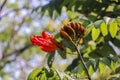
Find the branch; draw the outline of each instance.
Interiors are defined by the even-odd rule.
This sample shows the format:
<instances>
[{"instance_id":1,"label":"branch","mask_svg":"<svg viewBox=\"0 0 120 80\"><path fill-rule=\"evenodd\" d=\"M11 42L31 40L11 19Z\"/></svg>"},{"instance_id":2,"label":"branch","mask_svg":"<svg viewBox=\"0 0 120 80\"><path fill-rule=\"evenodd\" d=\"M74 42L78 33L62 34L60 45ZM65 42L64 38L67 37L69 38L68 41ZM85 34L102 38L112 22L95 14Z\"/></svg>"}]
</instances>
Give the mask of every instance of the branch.
<instances>
[{"instance_id":1,"label":"branch","mask_svg":"<svg viewBox=\"0 0 120 80\"><path fill-rule=\"evenodd\" d=\"M21 8L10 10L4 14L0 16L0 20L2 20L3 17L5 17L11 13L15 11L19 11L25 8L23 7Z\"/></svg>"},{"instance_id":2,"label":"branch","mask_svg":"<svg viewBox=\"0 0 120 80\"><path fill-rule=\"evenodd\" d=\"M18 50L15 50L6 55L5 55L1 58L4 59L12 55L14 54L12 53L17 53L16 56L17 56L21 55L18 53L21 53L32 46L33 45L29 44L27 45L22 48Z\"/></svg>"},{"instance_id":3,"label":"branch","mask_svg":"<svg viewBox=\"0 0 120 80\"><path fill-rule=\"evenodd\" d=\"M24 23L25 18L24 17L22 21L19 25L19 29L18 27L17 32L16 30L15 32L13 28L12 32L10 36L10 40L8 42L7 46L4 48L3 53L4 54L5 54L10 46L10 44L12 40L15 36L16 34L17 36L17 33L20 29L21 28L23 23ZM4 55L3 54L3 56L4 56Z\"/></svg>"},{"instance_id":4,"label":"branch","mask_svg":"<svg viewBox=\"0 0 120 80\"><path fill-rule=\"evenodd\" d=\"M0 72L4 67L5 65L14 61L15 61L17 56L21 55L24 51L32 46L33 45L29 44L27 45L22 48L18 50L15 50L8 54L4 56L3 55L1 62L2 60L6 62L3 63L5 64L0 64ZM16 55L13 59L5 61L7 59L5 58L7 58L13 55L13 53L16 53Z\"/></svg>"},{"instance_id":5,"label":"branch","mask_svg":"<svg viewBox=\"0 0 120 80\"><path fill-rule=\"evenodd\" d=\"M3 4L0 6L0 15L3 8L7 1L8 0L4 0Z\"/></svg>"}]
</instances>

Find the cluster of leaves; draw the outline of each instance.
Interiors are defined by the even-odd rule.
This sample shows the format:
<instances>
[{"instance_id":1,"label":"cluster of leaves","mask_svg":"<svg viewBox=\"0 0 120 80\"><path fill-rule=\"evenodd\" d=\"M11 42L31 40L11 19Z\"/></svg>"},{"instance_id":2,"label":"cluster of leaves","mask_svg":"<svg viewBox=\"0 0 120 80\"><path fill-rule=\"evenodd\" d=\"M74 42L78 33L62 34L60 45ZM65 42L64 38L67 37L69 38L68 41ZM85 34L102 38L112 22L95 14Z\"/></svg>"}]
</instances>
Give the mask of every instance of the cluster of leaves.
<instances>
[{"instance_id":1,"label":"cluster of leaves","mask_svg":"<svg viewBox=\"0 0 120 80\"><path fill-rule=\"evenodd\" d=\"M66 75L64 72L64 74L60 72L53 68L41 68L43 69L40 68L38 69L36 69L32 71L29 75L27 80L62 80L60 79L65 80L69 80L70 76L69 78L68 72Z\"/></svg>"},{"instance_id":2,"label":"cluster of leaves","mask_svg":"<svg viewBox=\"0 0 120 80\"><path fill-rule=\"evenodd\" d=\"M120 27L119 28L120 23L119 21L120 19L119 18L115 19L109 19L106 23L106 20L101 20L94 22L96 23L91 24L88 26L86 35L85 40L86 40L84 48L86 49L82 49L82 52L86 54L90 54L88 55L96 58L99 57L97 58L102 57L106 57L110 55L110 54L114 55L118 55L117 54L120 55L119 53L120 52L115 52L115 51L111 45L109 44L111 43L115 45L116 47L120 48L119 43L120 45L120 35L119 31ZM92 52L89 52L90 51Z\"/></svg>"},{"instance_id":3,"label":"cluster of leaves","mask_svg":"<svg viewBox=\"0 0 120 80\"><path fill-rule=\"evenodd\" d=\"M90 1L86 0L70 0L72 1L64 0L50 0L50 3L42 7L42 11L41 14L44 14L47 9L48 11L50 16L52 17L54 12L56 12L56 14L61 14L62 7L64 6L68 9L66 10L70 11L68 10L78 12L82 14L91 20L95 21L96 19L100 19L104 17L104 16L108 16L114 18L112 17L116 18L119 14L120 16L120 12L119 10L120 6L118 6L120 2L118 1L120 0L88 0Z\"/></svg>"},{"instance_id":4,"label":"cluster of leaves","mask_svg":"<svg viewBox=\"0 0 120 80\"><path fill-rule=\"evenodd\" d=\"M85 36L84 39L84 44L80 45L80 51L82 54L86 63L88 70L90 75L93 80L119 80L120 78L120 64L120 52L115 50L120 48L120 18L118 18L116 17L120 15L119 12L119 5L118 7L119 1L117 0L89 0L91 1L85 0L70 0L72 1L64 0L51 0L50 3L42 7L42 14L44 14L47 9L51 17L54 15L56 15L52 13L56 12L56 14L61 14L62 6L65 6L67 10L66 10L68 18L73 20L82 22L86 26L87 31ZM81 65L77 56L72 62L70 65L68 65L64 72L70 72L71 78L77 80L85 79L86 77L84 70ZM62 42L66 48L64 53L58 50L59 55L64 59L67 58L66 54L70 53L71 55L75 54L75 50L72 44L64 40ZM54 61L55 53L53 55L53 53L49 55L48 62L48 66L52 68L52 64L50 64ZM81 14L88 18L87 19L83 18L80 18ZM102 19L105 15L113 18L106 18ZM94 23L91 24L92 20ZM97 19L101 19L101 20L97 20ZM74 76L72 75L73 73L74 75Z\"/></svg>"},{"instance_id":5,"label":"cluster of leaves","mask_svg":"<svg viewBox=\"0 0 120 80\"><path fill-rule=\"evenodd\" d=\"M85 59L86 64L88 68L89 74L91 75L92 79L98 79L119 80L120 78L119 74L120 68L120 58L119 60L120 55L119 51L115 51L115 48L110 44L112 44L118 48L120 48L120 29L120 18L112 19L114 18L106 18L102 20L99 20L91 24L90 24L86 27L87 29L86 36L85 34L84 40L84 44L81 45L80 51L83 55ZM80 65L79 59L77 56L72 62L65 70L65 72L70 71L70 74L76 74L76 76L69 76L72 78L76 80L76 79L80 79L84 77L84 78L86 77L85 75L84 68L83 70L81 63ZM73 46L71 44L64 40L65 41L62 41L66 48L66 49L65 53L62 53L62 52L58 50L58 52L62 58L66 58L66 54L69 52L71 52L71 54L74 54L75 51ZM49 56L48 61L48 66L51 67L52 67L52 64L50 64L54 61L54 57L55 53L51 53ZM68 49L70 50L67 50Z\"/></svg>"}]
</instances>

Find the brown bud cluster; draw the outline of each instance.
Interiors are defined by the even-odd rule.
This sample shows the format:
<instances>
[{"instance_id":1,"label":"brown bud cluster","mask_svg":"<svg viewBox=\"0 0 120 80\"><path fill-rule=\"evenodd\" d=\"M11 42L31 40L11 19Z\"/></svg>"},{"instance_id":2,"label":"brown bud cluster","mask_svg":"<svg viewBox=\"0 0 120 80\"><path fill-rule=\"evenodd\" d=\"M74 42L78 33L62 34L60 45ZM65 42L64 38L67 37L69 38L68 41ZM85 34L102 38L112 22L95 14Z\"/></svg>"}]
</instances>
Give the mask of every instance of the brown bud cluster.
<instances>
[{"instance_id":1,"label":"brown bud cluster","mask_svg":"<svg viewBox=\"0 0 120 80\"><path fill-rule=\"evenodd\" d=\"M83 25L77 22L69 22L69 23L64 25L61 29L60 32L60 36L65 39L67 39L69 41L74 40L72 41L76 41L81 40L83 36L84 36L86 31L85 27L81 26Z\"/></svg>"}]
</instances>

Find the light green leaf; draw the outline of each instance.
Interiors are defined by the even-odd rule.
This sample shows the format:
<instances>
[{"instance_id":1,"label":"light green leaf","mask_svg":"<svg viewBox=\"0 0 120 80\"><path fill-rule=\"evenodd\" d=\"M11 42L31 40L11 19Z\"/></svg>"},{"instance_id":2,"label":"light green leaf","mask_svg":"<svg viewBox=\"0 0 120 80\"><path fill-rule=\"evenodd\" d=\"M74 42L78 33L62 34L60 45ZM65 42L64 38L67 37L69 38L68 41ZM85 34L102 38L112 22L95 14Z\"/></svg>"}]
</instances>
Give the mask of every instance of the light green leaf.
<instances>
[{"instance_id":1,"label":"light green leaf","mask_svg":"<svg viewBox=\"0 0 120 80\"><path fill-rule=\"evenodd\" d=\"M94 71L92 65L90 66L88 71L91 76L93 75Z\"/></svg>"},{"instance_id":2,"label":"light green leaf","mask_svg":"<svg viewBox=\"0 0 120 80\"><path fill-rule=\"evenodd\" d=\"M46 73L45 72L43 73L42 74L40 78L40 80L47 80Z\"/></svg>"},{"instance_id":3,"label":"light green leaf","mask_svg":"<svg viewBox=\"0 0 120 80\"><path fill-rule=\"evenodd\" d=\"M109 35L108 34L107 26L105 22L102 22L100 26L101 31L103 36Z\"/></svg>"},{"instance_id":4,"label":"light green leaf","mask_svg":"<svg viewBox=\"0 0 120 80\"><path fill-rule=\"evenodd\" d=\"M117 23L118 22L111 22L109 25L109 31L112 38L114 38L116 36L118 28Z\"/></svg>"},{"instance_id":5,"label":"light green leaf","mask_svg":"<svg viewBox=\"0 0 120 80\"><path fill-rule=\"evenodd\" d=\"M38 69L38 68L34 70L29 74L29 75L27 80L32 80L36 78L37 78L37 76L42 70L43 69Z\"/></svg>"},{"instance_id":6,"label":"light green leaf","mask_svg":"<svg viewBox=\"0 0 120 80\"><path fill-rule=\"evenodd\" d=\"M116 63L112 61L110 66L113 71L115 71L116 67Z\"/></svg>"},{"instance_id":7,"label":"light green leaf","mask_svg":"<svg viewBox=\"0 0 120 80\"><path fill-rule=\"evenodd\" d=\"M99 63L100 73L104 73L104 71L106 67L107 66L103 63L101 62Z\"/></svg>"},{"instance_id":8,"label":"light green leaf","mask_svg":"<svg viewBox=\"0 0 120 80\"><path fill-rule=\"evenodd\" d=\"M95 25L92 24L88 25L86 29L86 33L85 36L88 36L94 26Z\"/></svg>"},{"instance_id":9,"label":"light green leaf","mask_svg":"<svg viewBox=\"0 0 120 80\"><path fill-rule=\"evenodd\" d=\"M92 30L92 35L91 33L92 37L93 42L94 41L99 37L100 33L100 29L99 28L97 29L94 27Z\"/></svg>"}]
</instances>

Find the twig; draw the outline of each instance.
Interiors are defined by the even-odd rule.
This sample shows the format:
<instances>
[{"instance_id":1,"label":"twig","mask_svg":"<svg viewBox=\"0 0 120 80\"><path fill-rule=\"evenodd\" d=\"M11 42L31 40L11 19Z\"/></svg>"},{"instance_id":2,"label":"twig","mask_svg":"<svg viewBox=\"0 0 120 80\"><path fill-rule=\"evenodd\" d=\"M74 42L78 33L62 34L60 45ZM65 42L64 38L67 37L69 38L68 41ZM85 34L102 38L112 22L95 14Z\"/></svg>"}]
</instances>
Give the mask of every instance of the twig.
<instances>
[{"instance_id":1,"label":"twig","mask_svg":"<svg viewBox=\"0 0 120 80\"><path fill-rule=\"evenodd\" d=\"M8 0L4 0L3 4L0 6L0 15L3 8L7 1Z\"/></svg>"},{"instance_id":2,"label":"twig","mask_svg":"<svg viewBox=\"0 0 120 80\"><path fill-rule=\"evenodd\" d=\"M89 80L91 80L91 78L88 71L87 66L86 66L83 58L81 53L79 52L77 47L73 41L71 41L75 48L78 54L78 56L82 64L85 71L87 75Z\"/></svg>"}]
</instances>

